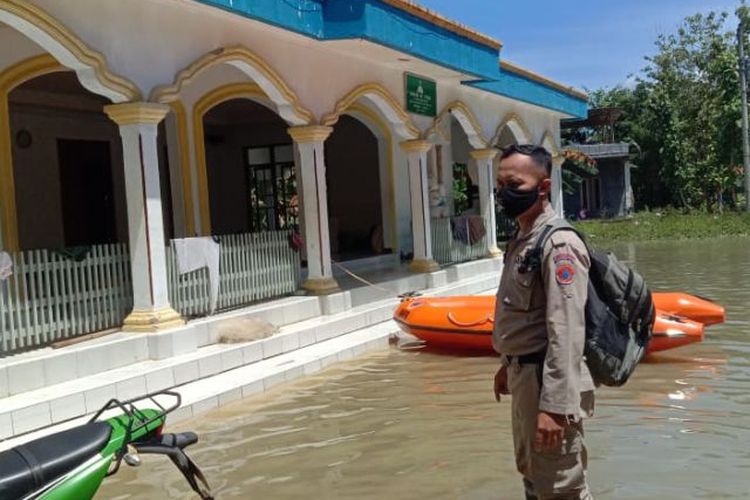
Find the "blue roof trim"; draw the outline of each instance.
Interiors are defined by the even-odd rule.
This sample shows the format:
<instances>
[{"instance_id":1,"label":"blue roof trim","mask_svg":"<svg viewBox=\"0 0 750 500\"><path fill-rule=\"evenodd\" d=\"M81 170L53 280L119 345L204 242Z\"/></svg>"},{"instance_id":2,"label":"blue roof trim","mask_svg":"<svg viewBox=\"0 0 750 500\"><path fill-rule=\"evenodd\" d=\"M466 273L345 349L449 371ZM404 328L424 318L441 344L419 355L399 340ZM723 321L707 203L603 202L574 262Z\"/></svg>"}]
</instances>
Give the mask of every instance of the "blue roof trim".
<instances>
[{"instance_id":1,"label":"blue roof trim","mask_svg":"<svg viewBox=\"0 0 750 500\"><path fill-rule=\"evenodd\" d=\"M588 114L588 104L586 100L563 92L511 72L499 70L501 74L490 81L482 81L464 82L466 85L497 94L564 113L576 118L585 118Z\"/></svg>"},{"instance_id":2,"label":"blue roof trim","mask_svg":"<svg viewBox=\"0 0 750 500\"><path fill-rule=\"evenodd\" d=\"M399 9L376 0L326 0L324 4L325 34L328 40L362 38L468 74L485 77L495 74L499 59L497 50L411 15Z\"/></svg>"},{"instance_id":3,"label":"blue roof trim","mask_svg":"<svg viewBox=\"0 0 750 500\"><path fill-rule=\"evenodd\" d=\"M319 40L363 39L468 74L476 76L477 80L466 84L476 88L561 112L576 117L586 117L587 104L585 100L562 92L552 87L503 70L499 66L499 55L497 50L487 46L378 0L195 0L202 3L269 24Z\"/></svg>"}]
</instances>

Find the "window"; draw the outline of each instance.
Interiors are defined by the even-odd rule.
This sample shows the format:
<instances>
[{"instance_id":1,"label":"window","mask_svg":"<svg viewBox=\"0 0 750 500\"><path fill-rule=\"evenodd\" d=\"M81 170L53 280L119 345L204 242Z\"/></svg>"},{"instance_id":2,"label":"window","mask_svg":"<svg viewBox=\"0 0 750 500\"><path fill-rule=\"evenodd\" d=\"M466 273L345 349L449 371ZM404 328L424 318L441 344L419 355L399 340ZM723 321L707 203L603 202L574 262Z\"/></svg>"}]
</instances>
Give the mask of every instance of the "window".
<instances>
[{"instance_id":1,"label":"window","mask_svg":"<svg viewBox=\"0 0 750 500\"><path fill-rule=\"evenodd\" d=\"M252 232L293 229L298 227L298 202L292 144L285 144L250 148L246 148L246 157L248 168L250 211L250 226Z\"/></svg>"}]
</instances>

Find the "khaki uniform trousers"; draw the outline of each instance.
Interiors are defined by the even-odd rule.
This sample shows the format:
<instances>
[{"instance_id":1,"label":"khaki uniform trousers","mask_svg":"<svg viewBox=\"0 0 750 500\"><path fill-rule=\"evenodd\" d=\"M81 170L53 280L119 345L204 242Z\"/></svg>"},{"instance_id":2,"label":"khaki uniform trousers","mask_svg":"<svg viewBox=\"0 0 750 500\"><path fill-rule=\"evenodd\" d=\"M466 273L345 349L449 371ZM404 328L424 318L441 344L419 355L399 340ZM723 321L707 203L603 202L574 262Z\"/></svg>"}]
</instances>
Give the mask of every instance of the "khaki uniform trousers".
<instances>
[{"instance_id":1,"label":"khaki uniform trousers","mask_svg":"<svg viewBox=\"0 0 750 500\"><path fill-rule=\"evenodd\" d=\"M583 428L581 418L566 425L562 444L558 449L536 452L534 447L541 383L541 364L523 364L513 361L508 368L508 387L512 397L512 427L517 469L523 476L527 499L550 500L586 500L593 499L587 486L587 453L583 439ZM593 398L593 393L583 393L582 398L582 407L584 396ZM589 402L593 406L593 400Z\"/></svg>"}]
</instances>

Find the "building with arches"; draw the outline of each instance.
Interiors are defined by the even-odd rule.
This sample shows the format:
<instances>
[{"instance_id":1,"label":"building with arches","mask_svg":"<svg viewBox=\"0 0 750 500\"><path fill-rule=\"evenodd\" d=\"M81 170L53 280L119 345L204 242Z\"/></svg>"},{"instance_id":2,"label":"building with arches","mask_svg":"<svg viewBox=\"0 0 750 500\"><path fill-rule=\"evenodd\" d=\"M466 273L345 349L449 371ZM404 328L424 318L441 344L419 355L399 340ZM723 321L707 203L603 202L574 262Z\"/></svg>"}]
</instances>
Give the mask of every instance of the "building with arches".
<instances>
[{"instance_id":1,"label":"building with arches","mask_svg":"<svg viewBox=\"0 0 750 500\"><path fill-rule=\"evenodd\" d=\"M212 279L209 274L181 275L176 240L215 236L222 248L218 309L231 309L301 291L324 295L339 291L335 263L358 261L397 264L407 258L412 272L428 273L460 258L496 257L494 182L497 149L513 143L543 143L555 156L556 193L560 193L559 120L586 116L586 94L503 60L499 42L406 0L286 0L282 2L237 2L218 0L101 2L96 0L0 0L0 250L11 257L15 272L0 296L1 352L22 350L59 339L109 329L157 332L181 326L187 318L208 314L217 308L208 295ZM458 215L454 187L458 171L469 187L468 204ZM458 241L468 249L446 251ZM469 236L481 227L481 239ZM553 201L561 211L561 195Z\"/></svg>"}]
</instances>

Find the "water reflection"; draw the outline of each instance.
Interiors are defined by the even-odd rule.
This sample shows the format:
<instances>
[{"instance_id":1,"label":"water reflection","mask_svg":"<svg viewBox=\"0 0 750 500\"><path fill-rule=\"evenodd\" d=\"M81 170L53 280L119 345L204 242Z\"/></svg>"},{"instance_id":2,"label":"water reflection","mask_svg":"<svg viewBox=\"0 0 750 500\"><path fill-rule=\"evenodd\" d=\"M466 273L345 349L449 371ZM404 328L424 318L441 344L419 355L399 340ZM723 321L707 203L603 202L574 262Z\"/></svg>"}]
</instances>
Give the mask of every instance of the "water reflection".
<instances>
[{"instance_id":1,"label":"water reflection","mask_svg":"<svg viewBox=\"0 0 750 500\"><path fill-rule=\"evenodd\" d=\"M508 400L496 405L491 394L491 381L498 359L484 356L453 356L422 350L393 349L334 367L321 374L213 412L179 427L197 429L203 440L194 455L219 493L218 498L238 498L413 499L477 499L522 498L512 460ZM592 485L597 498L630 499L747 498L750 434L750 344L746 338L750 330L746 309L750 301L750 245L740 239L699 242L649 243L614 247L618 256L633 263L655 290L682 290L718 300L727 307L728 323L709 328L705 342L651 357L624 388L601 388L597 395L597 416L587 424ZM185 498L189 491L170 464L160 462L156 465L126 470L108 480L102 498Z\"/></svg>"}]
</instances>

